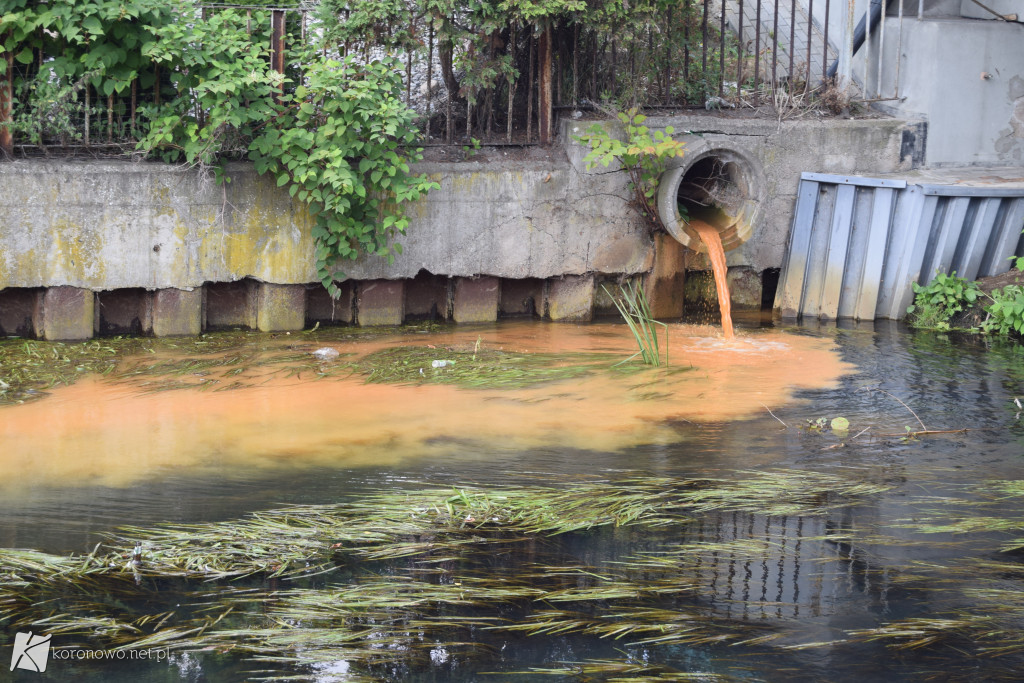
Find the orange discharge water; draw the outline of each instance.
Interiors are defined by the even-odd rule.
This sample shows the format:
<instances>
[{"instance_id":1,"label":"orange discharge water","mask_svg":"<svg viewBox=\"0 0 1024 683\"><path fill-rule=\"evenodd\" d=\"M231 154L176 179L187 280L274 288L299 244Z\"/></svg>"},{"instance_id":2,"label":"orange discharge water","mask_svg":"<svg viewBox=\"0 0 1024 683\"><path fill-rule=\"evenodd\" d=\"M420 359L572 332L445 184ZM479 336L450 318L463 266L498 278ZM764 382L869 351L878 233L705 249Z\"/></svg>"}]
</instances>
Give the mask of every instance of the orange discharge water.
<instances>
[{"instance_id":1,"label":"orange discharge water","mask_svg":"<svg viewBox=\"0 0 1024 683\"><path fill-rule=\"evenodd\" d=\"M712 335L711 329L675 325L669 331L670 366L624 373L602 366L585 377L520 390L484 390L432 384L410 385L365 384L362 377L314 379L313 375L255 377L251 387L219 392L188 389L146 394L134 387L99 377L84 379L34 403L0 408L0 492L9 497L40 485L126 485L173 472L216 477L243 468L386 466L419 457L453 463L493 459L497 454L563 448L615 451L643 444L679 442L679 424L717 422L761 414L793 401L794 390L832 387L854 368L840 359L830 339L791 335L771 330L757 331L728 343ZM383 346L431 344L443 360L447 349L473 347L525 352L607 352L623 359L631 354L634 343L626 326L517 323L439 334L394 336L382 342L351 341L309 344L309 350L328 344L343 353L361 354Z\"/></svg>"},{"instance_id":2,"label":"orange discharge water","mask_svg":"<svg viewBox=\"0 0 1024 683\"><path fill-rule=\"evenodd\" d=\"M711 225L698 219L693 219L688 223L699 235L707 248L714 275L721 314L721 321L724 337L730 339L734 337L734 332L731 314L731 304L728 286L726 261L723 246L718 231Z\"/></svg>"}]
</instances>

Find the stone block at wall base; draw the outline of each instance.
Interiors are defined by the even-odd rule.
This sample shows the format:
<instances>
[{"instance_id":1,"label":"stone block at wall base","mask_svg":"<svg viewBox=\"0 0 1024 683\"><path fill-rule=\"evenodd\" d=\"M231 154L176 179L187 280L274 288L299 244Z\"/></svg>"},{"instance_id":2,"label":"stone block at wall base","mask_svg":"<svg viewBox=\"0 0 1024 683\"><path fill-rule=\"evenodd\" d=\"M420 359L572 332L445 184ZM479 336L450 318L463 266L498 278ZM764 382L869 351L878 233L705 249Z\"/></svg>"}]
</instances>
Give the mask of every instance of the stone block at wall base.
<instances>
[{"instance_id":1,"label":"stone block at wall base","mask_svg":"<svg viewBox=\"0 0 1024 683\"><path fill-rule=\"evenodd\" d=\"M728 268L727 279L732 309L738 311L755 311L761 309L763 285L761 275L751 268L745 267Z\"/></svg>"},{"instance_id":2,"label":"stone block at wall base","mask_svg":"<svg viewBox=\"0 0 1024 683\"><path fill-rule=\"evenodd\" d=\"M168 288L155 291L152 295L152 332L157 337L180 336L195 336L201 334L203 318L203 289L187 290Z\"/></svg>"},{"instance_id":3,"label":"stone block at wall base","mask_svg":"<svg viewBox=\"0 0 1024 683\"><path fill-rule=\"evenodd\" d=\"M50 341L73 341L93 338L95 319L95 294L90 290L67 286L48 287L39 299L35 317L36 337Z\"/></svg>"},{"instance_id":4,"label":"stone block at wall base","mask_svg":"<svg viewBox=\"0 0 1024 683\"><path fill-rule=\"evenodd\" d=\"M453 320L457 323L472 323L495 322L497 318L500 290L498 277L481 277L477 278L456 278L453 301Z\"/></svg>"},{"instance_id":5,"label":"stone block at wall base","mask_svg":"<svg viewBox=\"0 0 1024 683\"><path fill-rule=\"evenodd\" d=\"M351 280L334 284L341 290L337 299L332 298L329 292L321 285L308 285L305 292L306 300L305 306L306 326L312 326L318 323L322 325L339 324L349 324L353 323L354 284Z\"/></svg>"},{"instance_id":6,"label":"stone block at wall base","mask_svg":"<svg viewBox=\"0 0 1024 683\"><path fill-rule=\"evenodd\" d=\"M357 321L360 326L369 326L400 325L404 319L405 282L401 280L369 280L360 283L358 287L357 302Z\"/></svg>"},{"instance_id":7,"label":"stone block at wall base","mask_svg":"<svg viewBox=\"0 0 1024 683\"><path fill-rule=\"evenodd\" d=\"M650 306L653 317L657 319L672 319L681 317L683 313L684 287L686 266L685 247L669 235L660 233L654 236L655 250L654 265L651 271L644 279L644 292Z\"/></svg>"},{"instance_id":8,"label":"stone block at wall base","mask_svg":"<svg viewBox=\"0 0 1024 683\"><path fill-rule=\"evenodd\" d=\"M257 330L264 332L289 331L303 330L305 323L306 290L304 285L284 285L268 283L258 283L257 288Z\"/></svg>"},{"instance_id":9,"label":"stone block at wall base","mask_svg":"<svg viewBox=\"0 0 1024 683\"><path fill-rule=\"evenodd\" d=\"M590 322L593 317L594 293L594 277L592 273L585 275L569 275L548 281L546 307L548 317L553 321L572 322Z\"/></svg>"}]
</instances>

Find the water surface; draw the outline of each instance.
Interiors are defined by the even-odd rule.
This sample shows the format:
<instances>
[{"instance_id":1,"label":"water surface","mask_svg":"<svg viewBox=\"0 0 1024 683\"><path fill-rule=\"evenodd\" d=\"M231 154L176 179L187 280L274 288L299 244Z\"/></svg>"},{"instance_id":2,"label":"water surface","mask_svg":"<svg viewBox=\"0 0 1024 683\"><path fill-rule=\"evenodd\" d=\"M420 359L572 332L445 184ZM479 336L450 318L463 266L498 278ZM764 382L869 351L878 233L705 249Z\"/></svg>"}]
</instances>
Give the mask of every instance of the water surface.
<instances>
[{"instance_id":1,"label":"water surface","mask_svg":"<svg viewBox=\"0 0 1024 683\"><path fill-rule=\"evenodd\" d=\"M90 551L101 533L123 524L224 520L287 503L329 503L357 498L367 491L437 485L556 483L632 472L680 477L744 477L743 471L790 470L831 473L885 484L890 490L863 503L811 517L709 512L690 525L683 539L609 529L552 540L551 555L599 569L678 542L765 541L767 550L754 557L733 551L707 553L686 575L703 587L687 608L724 623L771 628L780 635L767 646L647 645L585 636L477 637L489 648L471 657L443 652L378 677L411 680L513 680L513 673L568 661L626 660L741 680L1011 680L1023 662L1019 652L981 656L961 639L896 651L889 642L852 638L849 633L908 618L947 617L977 601L971 590L1020 589L1019 555L999 550L1014 533L928 534L901 525L927 521L934 509L980 498L974 487L992 479L1021 479L1022 431L1013 397L1024 394L1020 347L984 348L974 341L880 325L740 330L735 341L722 340L712 328L671 327L668 370L593 373L576 379L520 390L469 390L450 386L365 384L362 377L287 376L255 365L240 375L246 385L231 391L200 391L207 375L195 376L197 388L149 393L137 383L90 377L26 405L0 408L0 464L3 468L0 544L62 553ZM624 326L520 323L364 340L282 334L269 346L304 353L329 345L347 358L391 345L430 344L442 360L447 349L492 348L534 352L631 354L632 343ZM181 654L170 668L79 667L76 674L101 680L166 677L171 680L240 680L248 677L245 661ZM326 680L354 675L359 666L341 662L296 670ZM846 434L819 428L818 420L842 416L851 424ZM985 515L1018 515L1019 504L992 502ZM971 430L906 440L903 435L922 426L931 430ZM1004 563L991 577L975 566L982 561ZM584 680L564 673L515 680ZM1001 626L1024 626L1013 613Z\"/></svg>"}]
</instances>

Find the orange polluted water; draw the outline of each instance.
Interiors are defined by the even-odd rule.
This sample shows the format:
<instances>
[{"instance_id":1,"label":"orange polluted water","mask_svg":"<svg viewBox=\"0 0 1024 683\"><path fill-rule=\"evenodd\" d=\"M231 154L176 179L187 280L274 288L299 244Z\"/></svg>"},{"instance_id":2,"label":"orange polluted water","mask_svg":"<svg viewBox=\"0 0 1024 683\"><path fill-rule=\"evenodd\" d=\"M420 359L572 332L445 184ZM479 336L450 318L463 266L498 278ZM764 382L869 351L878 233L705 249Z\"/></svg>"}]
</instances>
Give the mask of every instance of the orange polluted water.
<instances>
[{"instance_id":1,"label":"orange polluted water","mask_svg":"<svg viewBox=\"0 0 1024 683\"><path fill-rule=\"evenodd\" d=\"M734 333L731 315L731 305L727 277L727 269L724 250L718 231L711 225L698 219L693 219L688 223L698 234L706 246L713 269L721 315L721 321L724 337L730 339L734 337Z\"/></svg>"},{"instance_id":2,"label":"orange polluted water","mask_svg":"<svg viewBox=\"0 0 1024 683\"><path fill-rule=\"evenodd\" d=\"M638 369L627 374L610 368L614 362L631 354L634 342L625 325L597 324L582 326L535 323L512 323L442 333L392 336L382 340L305 341L291 351L310 352L325 345L356 356L389 346L428 346L443 360L449 350L498 349L527 353L563 354L569 363L574 353L608 353L608 364L583 377L518 389L468 389L436 384L366 384L362 375L317 379L315 375L260 374L265 368L225 377L224 384L249 377L252 385L230 391L178 390L144 394L139 387L97 376L54 391L45 399L19 406L0 407L0 496L13 497L39 486L124 486L182 471L216 480L244 470L308 467L381 467L419 458L447 464L489 462L498 454L563 448L612 452L640 445L679 443L678 422L691 425L741 419L794 402L794 391L832 387L855 367L841 360L831 340L761 329L725 345L709 327L674 325L669 336L671 367ZM439 371L427 365L423 374Z\"/></svg>"}]
</instances>

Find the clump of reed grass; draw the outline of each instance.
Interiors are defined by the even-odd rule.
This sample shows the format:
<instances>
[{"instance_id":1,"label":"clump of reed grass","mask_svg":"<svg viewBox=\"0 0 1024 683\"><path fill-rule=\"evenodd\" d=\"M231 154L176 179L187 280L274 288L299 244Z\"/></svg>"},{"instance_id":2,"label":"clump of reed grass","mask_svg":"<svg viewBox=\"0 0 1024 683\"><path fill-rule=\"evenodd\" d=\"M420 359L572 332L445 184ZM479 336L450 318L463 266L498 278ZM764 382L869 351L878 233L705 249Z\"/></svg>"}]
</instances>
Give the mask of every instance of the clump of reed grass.
<instances>
[{"instance_id":1,"label":"clump of reed grass","mask_svg":"<svg viewBox=\"0 0 1024 683\"><path fill-rule=\"evenodd\" d=\"M606 287L602 286L615 305L617 309L628 326L640 350L622 362L626 362L640 356L645 364L658 367L662 364L660 348L656 325L664 326L666 338L665 365L669 363L667 343L668 325L654 319L643 288L634 282L628 281L619 287L618 296L613 295Z\"/></svg>"}]
</instances>

